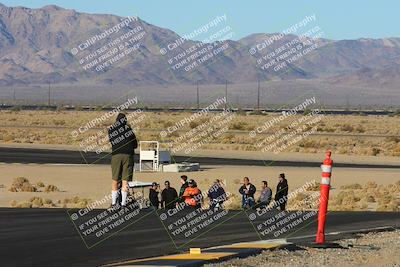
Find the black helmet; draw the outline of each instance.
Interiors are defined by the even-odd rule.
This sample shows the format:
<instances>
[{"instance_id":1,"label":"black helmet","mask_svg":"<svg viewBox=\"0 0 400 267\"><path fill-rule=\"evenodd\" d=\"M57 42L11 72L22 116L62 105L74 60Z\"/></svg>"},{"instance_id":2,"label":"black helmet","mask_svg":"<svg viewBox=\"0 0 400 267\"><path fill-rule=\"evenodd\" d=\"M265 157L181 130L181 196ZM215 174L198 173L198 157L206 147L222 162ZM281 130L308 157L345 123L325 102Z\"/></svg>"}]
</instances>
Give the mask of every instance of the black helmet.
<instances>
[{"instance_id":1,"label":"black helmet","mask_svg":"<svg viewBox=\"0 0 400 267\"><path fill-rule=\"evenodd\" d=\"M194 185L192 186L197 187L197 183L192 179L191 178L188 182L189 185Z\"/></svg>"}]
</instances>

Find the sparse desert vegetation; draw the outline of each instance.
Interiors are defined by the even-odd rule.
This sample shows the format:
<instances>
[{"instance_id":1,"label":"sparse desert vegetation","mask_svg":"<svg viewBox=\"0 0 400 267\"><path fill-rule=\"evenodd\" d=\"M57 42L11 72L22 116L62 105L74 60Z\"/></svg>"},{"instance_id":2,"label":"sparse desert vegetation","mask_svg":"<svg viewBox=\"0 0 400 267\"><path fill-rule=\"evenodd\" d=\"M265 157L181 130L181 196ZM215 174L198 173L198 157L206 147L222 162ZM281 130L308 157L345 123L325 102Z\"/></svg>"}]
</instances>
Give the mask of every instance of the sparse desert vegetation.
<instances>
[{"instance_id":1,"label":"sparse desert vegetation","mask_svg":"<svg viewBox=\"0 0 400 267\"><path fill-rule=\"evenodd\" d=\"M58 199L57 204L64 208L84 208L92 201L89 199L85 198L81 198L77 196L70 198L64 198L63 200L59 200Z\"/></svg>"},{"instance_id":2,"label":"sparse desert vegetation","mask_svg":"<svg viewBox=\"0 0 400 267\"><path fill-rule=\"evenodd\" d=\"M400 156L400 116L331 115L327 115L315 124L316 130L315 134L311 135L292 145L283 150L287 152L320 153L330 148L336 154L382 156ZM90 121L105 114L101 111L86 112L82 111L60 111L0 111L1 128L0 133L0 143L60 144L78 146L83 141L97 134L97 132L105 129L112 124L114 117L97 125L96 128L79 135L76 139L71 136L71 132L85 125ZM301 119L300 115L289 118L269 128L266 134L251 138L247 133L269 121L280 114L260 114L236 113L233 119L227 125L229 130L201 147L203 149L227 150L257 151L261 149L255 145L280 129L290 129L291 122ZM172 126L181 120L192 115L192 113L184 112L177 113L171 112L146 112L141 115L143 119L130 122L137 131L139 140L160 140L160 131ZM188 131L208 121L214 115L207 115L184 125L179 131ZM165 144L174 140L183 132L172 133L161 140Z\"/></svg>"},{"instance_id":3,"label":"sparse desert vegetation","mask_svg":"<svg viewBox=\"0 0 400 267\"><path fill-rule=\"evenodd\" d=\"M92 201L88 198L84 198L77 196L55 200L53 196L48 198L37 196L33 196L26 200L19 201L13 200L9 203L11 207L20 208L52 208L56 207L67 208L84 208ZM28 192L37 194L42 193L58 192L62 191L56 186L51 184L45 184L44 182L40 181L35 184L31 183L28 178L22 177L17 177L13 179L8 191L13 193L24 192Z\"/></svg>"},{"instance_id":4,"label":"sparse desert vegetation","mask_svg":"<svg viewBox=\"0 0 400 267\"><path fill-rule=\"evenodd\" d=\"M83 207L92 200L102 199L109 194L110 174L110 167L106 165L83 166L7 165L0 165L0 171L6 177L3 182L6 188L0 189L2 197L0 205L5 206L32 207L42 207L36 203L27 204L31 198L37 197L52 200L56 207L65 208ZM332 188L330 192L329 211L359 210L364 211L399 211L400 187L400 175L396 169L364 169L336 168L333 178ZM238 191L244 176L250 177L250 181L257 187L256 200L259 196L261 181L267 180L275 196L277 180L276 175L284 171L288 179L290 192L302 187L305 183L320 179L321 172L320 168L305 168L272 166L264 167L251 166L247 168L240 166L229 166L208 169L200 172L184 173L197 182L201 191L206 193L216 178L223 180L224 187L230 196L230 200L227 204L227 209L240 209L241 197ZM303 192L289 199L288 210L318 210L319 188L319 181L309 187ZM180 174L174 173L137 173L138 181L151 182L156 181L162 184L166 180L170 181L172 186L178 190L180 186L179 179ZM36 191L27 192L19 191L12 192L8 190L13 186L16 188L27 183L34 185ZM54 187L48 185L54 185L61 191L52 191ZM106 202L101 208L107 208L110 202ZM43 207L51 207L43 201ZM47 186L51 192L45 192ZM147 198L148 191L146 189L145 193ZM29 176L22 176L29 172ZM53 183L55 176L57 183ZM14 174L19 176L11 178Z\"/></svg>"},{"instance_id":5,"label":"sparse desert vegetation","mask_svg":"<svg viewBox=\"0 0 400 267\"><path fill-rule=\"evenodd\" d=\"M56 207L56 206L51 199L44 199L40 197L33 197L26 201L18 202L14 200L14 201L11 202L11 206L13 207L20 208L49 208Z\"/></svg>"},{"instance_id":6,"label":"sparse desert vegetation","mask_svg":"<svg viewBox=\"0 0 400 267\"><path fill-rule=\"evenodd\" d=\"M22 201L18 202L14 200L10 203L11 207L20 208L55 208L53 207L62 208L83 208L87 206L90 202L90 199L76 197L59 200L54 203L53 200L45 198L37 197L33 197L26 201Z\"/></svg>"},{"instance_id":7,"label":"sparse desert vegetation","mask_svg":"<svg viewBox=\"0 0 400 267\"><path fill-rule=\"evenodd\" d=\"M50 193L48 192L55 192L60 191L57 186L53 185L47 185L46 187L45 185L44 192Z\"/></svg>"},{"instance_id":8,"label":"sparse desert vegetation","mask_svg":"<svg viewBox=\"0 0 400 267\"><path fill-rule=\"evenodd\" d=\"M386 185L378 185L374 182L369 182L363 185L357 183L342 185L337 193L335 188L333 190L334 194L330 197L328 211L367 211L365 210L373 211L400 211L400 181L395 182L397 183ZM288 201L288 209L303 209L307 210L314 209L318 209L319 202L314 202L310 192L296 194L296 196Z\"/></svg>"},{"instance_id":9,"label":"sparse desert vegetation","mask_svg":"<svg viewBox=\"0 0 400 267\"><path fill-rule=\"evenodd\" d=\"M357 183L349 184L341 186L338 192L330 197L328 210L331 211L391 211L396 212L400 211L400 180L395 183L387 185L377 185L377 183L371 181L361 185ZM316 184L307 188L305 192L299 192L289 199L287 206L288 210L318 210L319 204L319 196L320 184L316 182ZM233 193L224 208L236 210L241 209L241 195ZM256 193L256 198L259 196Z\"/></svg>"},{"instance_id":10,"label":"sparse desert vegetation","mask_svg":"<svg viewBox=\"0 0 400 267\"><path fill-rule=\"evenodd\" d=\"M333 198L329 203L329 209L332 210L348 211L355 210L365 210L388 211L392 211L396 212L400 211L400 181L395 182L397 183L386 185L379 185L375 182L369 182L362 186L359 184L352 184L340 187L342 190L336 195Z\"/></svg>"},{"instance_id":11,"label":"sparse desert vegetation","mask_svg":"<svg viewBox=\"0 0 400 267\"><path fill-rule=\"evenodd\" d=\"M45 184L42 182L40 181L36 183L36 186L39 188L45 187Z\"/></svg>"},{"instance_id":12,"label":"sparse desert vegetation","mask_svg":"<svg viewBox=\"0 0 400 267\"><path fill-rule=\"evenodd\" d=\"M23 177L18 177L14 179L12 184L9 189L10 192L36 192L37 190L37 188L33 185L31 184L27 178Z\"/></svg>"},{"instance_id":13,"label":"sparse desert vegetation","mask_svg":"<svg viewBox=\"0 0 400 267\"><path fill-rule=\"evenodd\" d=\"M241 208L241 202L242 200L240 195L238 194L233 194L229 196L227 203L224 205L226 209L233 210L240 210Z\"/></svg>"},{"instance_id":14,"label":"sparse desert vegetation","mask_svg":"<svg viewBox=\"0 0 400 267\"><path fill-rule=\"evenodd\" d=\"M55 192L60 191L57 186L53 185L50 184L46 186L43 182L39 182L35 184L32 184L27 178L23 177L18 177L14 178L12 183L8 190L11 192L34 192L41 191L37 188L44 188L42 192Z\"/></svg>"},{"instance_id":15,"label":"sparse desert vegetation","mask_svg":"<svg viewBox=\"0 0 400 267\"><path fill-rule=\"evenodd\" d=\"M361 185L357 183L349 184L340 186L338 193L335 188L333 190L334 194L330 197L328 211L391 211L396 212L400 211L400 180L393 184L383 185L377 185L377 183L371 181ZM319 184L317 184L305 192L298 193L294 197L289 199L287 209L298 210L305 210L318 209L319 203Z\"/></svg>"},{"instance_id":16,"label":"sparse desert vegetation","mask_svg":"<svg viewBox=\"0 0 400 267\"><path fill-rule=\"evenodd\" d=\"M50 184L46 185L40 181L35 184L31 183L28 178L22 177L17 177L13 179L12 183L9 188L8 191L13 193L24 192L37 193L44 192L48 193L51 192L59 192L60 190L55 186ZM22 208L51 208L56 206L52 199L39 197L40 196L35 196L28 199L30 200L19 201L13 200L10 204L11 207Z\"/></svg>"}]
</instances>

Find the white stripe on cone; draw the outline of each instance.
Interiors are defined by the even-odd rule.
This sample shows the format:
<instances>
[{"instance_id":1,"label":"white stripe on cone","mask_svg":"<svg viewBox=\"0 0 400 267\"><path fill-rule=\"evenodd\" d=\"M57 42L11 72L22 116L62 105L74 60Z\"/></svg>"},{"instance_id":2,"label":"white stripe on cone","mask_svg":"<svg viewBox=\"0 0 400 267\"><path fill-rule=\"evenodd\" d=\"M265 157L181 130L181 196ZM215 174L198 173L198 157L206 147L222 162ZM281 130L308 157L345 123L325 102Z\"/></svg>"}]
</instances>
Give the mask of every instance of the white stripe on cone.
<instances>
[{"instance_id":1,"label":"white stripe on cone","mask_svg":"<svg viewBox=\"0 0 400 267\"><path fill-rule=\"evenodd\" d=\"M321 182L321 184L328 185L330 185L330 179L328 178L322 177Z\"/></svg>"},{"instance_id":2,"label":"white stripe on cone","mask_svg":"<svg viewBox=\"0 0 400 267\"><path fill-rule=\"evenodd\" d=\"M326 172L331 173L332 167L331 165L321 165L322 172Z\"/></svg>"}]
</instances>

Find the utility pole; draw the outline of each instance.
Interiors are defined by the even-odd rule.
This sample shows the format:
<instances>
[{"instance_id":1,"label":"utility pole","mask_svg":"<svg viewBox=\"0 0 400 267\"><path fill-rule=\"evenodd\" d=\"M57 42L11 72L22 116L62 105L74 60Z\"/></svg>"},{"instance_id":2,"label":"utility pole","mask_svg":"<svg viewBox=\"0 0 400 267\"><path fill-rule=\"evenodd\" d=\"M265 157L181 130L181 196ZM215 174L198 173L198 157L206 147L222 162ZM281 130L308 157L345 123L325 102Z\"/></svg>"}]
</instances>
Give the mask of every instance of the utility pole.
<instances>
[{"instance_id":1,"label":"utility pole","mask_svg":"<svg viewBox=\"0 0 400 267\"><path fill-rule=\"evenodd\" d=\"M257 109L259 112L260 108L260 81L258 78L258 87L257 102Z\"/></svg>"},{"instance_id":2,"label":"utility pole","mask_svg":"<svg viewBox=\"0 0 400 267\"><path fill-rule=\"evenodd\" d=\"M13 92L13 104L16 105L16 92L14 87Z\"/></svg>"},{"instance_id":3,"label":"utility pole","mask_svg":"<svg viewBox=\"0 0 400 267\"><path fill-rule=\"evenodd\" d=\"M199 101L200 103L199 98L199 84L197 80L196 84L197 96L197 109L199 112L200 108L200 104Z\"/></svg>"},{"instance_id":4,"label":"utility pole","mask_svg":"<svg viewBox=\"0 0 400 267\"><path fill-rule=\"evenodd\" d=\"M226 100L225 105L225 109L227 109L228 97L228 82L226 79L225 88L225 98Z\"/></svg>"}]
</instances>

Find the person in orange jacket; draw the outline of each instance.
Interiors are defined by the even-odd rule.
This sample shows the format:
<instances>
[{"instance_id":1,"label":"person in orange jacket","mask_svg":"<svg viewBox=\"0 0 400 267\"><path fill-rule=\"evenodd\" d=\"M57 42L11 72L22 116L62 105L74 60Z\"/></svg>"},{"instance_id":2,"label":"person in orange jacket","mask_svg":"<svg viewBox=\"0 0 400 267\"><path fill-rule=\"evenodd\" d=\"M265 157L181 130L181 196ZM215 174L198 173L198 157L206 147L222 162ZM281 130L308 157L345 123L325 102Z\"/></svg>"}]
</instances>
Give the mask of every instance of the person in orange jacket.
<instances>
[{"instance_id":1,"label":"person in orange jacket","mask_svg":"<svg viewBox=\"0 0 400 267\"><path fill-rule=\"evenodd\" d=\"M195 181L191 179L190 179L188 183L189 186L186 188L184 192L182 197L187 205L189 207L196 208L200 207L200 204L202 199L201 192L197 187L197 185Z\"/></svg>"}]
</instances>

